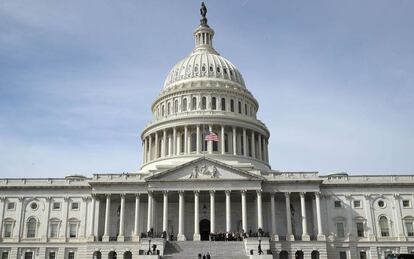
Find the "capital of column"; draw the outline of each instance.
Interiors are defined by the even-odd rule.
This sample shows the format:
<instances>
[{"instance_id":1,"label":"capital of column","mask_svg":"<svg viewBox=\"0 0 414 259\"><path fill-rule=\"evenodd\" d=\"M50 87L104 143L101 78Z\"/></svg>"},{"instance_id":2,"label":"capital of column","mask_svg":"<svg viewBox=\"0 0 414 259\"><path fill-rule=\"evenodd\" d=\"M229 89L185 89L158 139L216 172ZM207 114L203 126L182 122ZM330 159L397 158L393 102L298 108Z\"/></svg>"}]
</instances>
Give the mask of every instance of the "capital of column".
<instances>
[{"instance_id":1,"label":"capital of column","mask_svg":"<svg viewBox=\"0 0 414 259\"><path fill-rule=\"evenodd\" d=\"M300 192L300 197L303 198L305 197L306 193L307 192Z\"/></svg>"},{"instance_id":2,"label":"capital of column","mask_svg":"<svg viewBox=\"0 0 414 259\"><path fill-rule=\"evenodd\" d=\"M259 195L261 195L263 191L261 190L256 190L256 193Z\"/></svg>"},{"instance_id":3,"label":"capital of column","mask_svg":"<svg viewBox=\"0 0 414 259\"><path fill-rule=\"evenodd\" d=\"M350 194L345 194L345 198L348 200L352 200L352 195Z\"/></svg>"},{"instance_id":4,"label":"capital of column","mask_svg":"<svg viewBox=\"0 0 414 259\"><path fill-rule=\"evenodd\" d=\"M167 190L163 190L162 192L165 197L166 194L167 196L169 191Z\"/></svg>"},{"instance_id":5,"label":"capital of column","mask_svg":"<svg viewBox=\"0 0 414 259\"><path fill-rule=\"evenodd\" d=\"M210 190L209 192L212 197L215 193L215 190Z\"/></svg>"},{"instance_id":6,"label":"capital of column","mask_svg":"<svg viewBox=\"0 0 414 259\"><path fill-rule=\"evenodd\" d=\"M106 199L107 198L110 198L111 196L111 194L105 194ZM67 200L67 197L66 198Z\"/></svg>"},{"instance_id":7,"label":"capital of column","mask_svg":"<svg viewBox=\"0 0 414 259\"><path fill-rule=\"evenodd\" d=\"M140 198L140 193L136 193L135 196L136 198Z\"/></svg>"},{"instance_id":8,"label":"capital of column","mask_svg":"<svg viewBox=\"0 0 414 259\"><path fill-rule=\"evenodd\" d=\"M284 192L285 198L290 198L290 192Z\"/></svg>"},{"instance_id":9,"label":"capital of column","mask_svg":"<svg viewBox=\"0 0 414 259\"><path fill-rule=\"evenodd\" d=\"M371 194L365 194L363 195L365 199L370 200L371 198Z\"/></svg>"},{"instance_id":10,"label":"capital of column","mask_svg":"<svg viewBox=\"0 0 414 259\"><path fill-rule=\"evenodd\" d=\"M179 190L178 193L179 195L183 195L184 193L184 191L183 190Z\"/></svg>"},{"instance_id":11,"label":"capital of column","mask_svg":"<svg viewBox=\"0 0 414 259\"><path fill-rule=\"evenodd\" d=\"M239 191L243 194L246 194L247 192L247 190L243 189L245 190L241 190Z\"/></svg>"},{"instance_id":12,"label":"capital of column","mask_svg":"<svg viewBox=\"0 0 414 259\"><path fill-rule=\"evenodd\" d=\"M198 196L200 192L199 190L194 190L193 193L194 191L194 195Z\"/></svg>"},{"instance_id":13,"label":"capital of column","mask_svg":"<svg viewBox=\"0 0 414 259\"><path fill-rule=\"evenodd\" d=\"M401 197L399 193L395 193L394 192L393 197L398 200L399 198L400 200L400 196Z\"/></svg>"},{"instance_id":14,"label":"capital of column","mask_svg":"<svg viewBox=\"0 0 414 259\"><path fill-rule=\"evenodd\" d=\"M231 195L231 190L225 190L225 194L229 195L230 193Z\"/></svg>"},{"instance_id":15,"label":"capital of column","mask_svg":"<svg viewBox=\"0 0 414 259\"><path fill-rule=\"evenodd\" d=\"M121 193L120 196L120 197L124 199L126 195L125 193Z\"/></svg>"}]
</instances>

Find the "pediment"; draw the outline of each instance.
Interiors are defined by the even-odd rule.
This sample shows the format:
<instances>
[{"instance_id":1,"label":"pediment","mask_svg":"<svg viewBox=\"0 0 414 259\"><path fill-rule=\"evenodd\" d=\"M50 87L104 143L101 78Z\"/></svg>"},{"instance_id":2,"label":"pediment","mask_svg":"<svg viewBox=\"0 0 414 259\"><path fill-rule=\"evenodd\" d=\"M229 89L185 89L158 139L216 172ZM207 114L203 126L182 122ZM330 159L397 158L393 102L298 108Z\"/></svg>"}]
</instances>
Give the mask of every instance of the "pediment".
<instances>
[{"instance_id":1,"label":"pediment","mask_svg":"<svg viewBox=\"0 0 414 259\"><path fill-rule=\"evenodd\" d=\"M146 179L148 181L183 181L228 180L263 180L263 177L231 166L219 161L209 158L202 157L176 167L154 175Z\"/></svg>"}]
</instances>

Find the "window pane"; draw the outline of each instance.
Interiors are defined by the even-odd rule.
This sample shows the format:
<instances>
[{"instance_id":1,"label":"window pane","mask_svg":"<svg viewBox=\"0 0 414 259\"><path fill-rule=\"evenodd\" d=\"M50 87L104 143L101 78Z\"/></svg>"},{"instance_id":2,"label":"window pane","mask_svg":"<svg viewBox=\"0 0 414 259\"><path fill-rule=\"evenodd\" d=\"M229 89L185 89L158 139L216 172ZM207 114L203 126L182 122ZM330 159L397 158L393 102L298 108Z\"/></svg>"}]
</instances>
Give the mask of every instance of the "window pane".
<instances>
[{"instance_id":1,"label":"window pane","mask_svg":"<svg viewBox=\"0 0 414 259\"><path fill-rule=\"evenodd\" d=\"M28 259L32 259L33 255L33 253L31 252L25 252L25 257L23 258Z\"/></svg>"},{"instance_id":2,"label":"window pane","mask_svg":"<svg viewBox=\"0 0 414 259\"><path fill-rule=\"evenodd\" d=\"M57 223L52 223L51 226L50 235L53 239L54 238L58 237L58 228L59 224Z\"/></svg>"},{"instance_id":3,"label":"window pane","mask_svg":"<svg viewBox=\"0 0 414 259\"><path fill-rule=\"evenodd\" d=\"M60 209L60 202L54 202L53 205L53 209L55 210Z\"/></svg>"},{"instance_id":4,"label":"window pane","mask_svg":"<svg viewBox=\"0 0 414 259\"><path fill-rule=\"evenodd\" d=\"M36 234L36 220L32 218L32 219L29 220L27 224L27 237L30 238L34 238Z\"/></svg>"},{"instance_id":5,"label":"window pane","mask_svg":"<svg viewBox=\"0 0 414 259\"><path fill-rule=\"evenodd\" d=\"M367 259L367 256L365 251L361 251L360 254L360 259Z\"/></svg>"},{"instance_id":6,"label":"window pane","mask_svg":"<svg viewBox=\"0 0 414 259\"><path fill-rule=\"evenodd\" d=\"M347 259L347 256L345 251L341 251L339 254L339 258L342 259Z\"/></svg>"},{"instance_id":7,"label":"window pane","mask_svg":"<svg viewBox=\"0 0 414 259\"><path fill-rule=\"evenodd\" d=\"M55 259L55 252L49 252L49 259Z\"/></svg>"},{"instance_id":8,"label":"window pane","mask_svg":"<svg viewBox=\"0 0 414 259\"><path fill-rule=\"evenodd\" d=\"M339 222L336 224L337 228L337 236L340 237L344 237L344 224L341 222Z\"/></svg>"},{"instance_id":9,"label":"window pane","mask_svg":"<svg viewBox=\"0 0 414 259\"><path fill-rule=\"evenodd\" d=\"M389 232L388 221L386 217L384 216L382 216L379 221L379 223L381 231L381 236L386 237L390 236L389 235Z\"/></svg>"},{"instance_id":10,"label":"window pane","mask_svg":"<svg viewBox=\"0 0 414 259\"><path fill-rule=\"evenodd\" d=\"M357 233L358 237L364 237L364 224L362 223L358 223L356 224L357 228Z\"/></svg>"},{"instance_id":11,"label":"window pane","mask_svg":"<svg viewBox=\"0 0 414 259\"><path fill-rule=\"evenodd\" d=\"M5 225L4 236L7 237L12 237L12 223L6 223Z\"/></svg>"},{"instance_id":12,"label":"window pane","mask_svg":"<svg viewBox=\"0 0 414 259\"><path fill-rule=\"evenodd\" d=\"M72 208L71 206L72 210L76 210L79 209L79 203L77 202L73 202L72 204Z\"/></svg>"},{"instance_id":13,"label":"window pane","mask_svg":"<svg viewBox=\"0 0 414 259\"><path fill-rule=\"evenodd\" d=\"M225 102L225 98L222 98L221 101L221 110L224 111L225 111L226 103Z\"/></svg>"},{"instance_id":14,"label":"window pane","mask_svg":"<svg viewBox=\"0 0 414 259\"><path fill-rule=\"evenodd\" d=\"M340 208L341 206L341 201L334 201L334 207L336 208Z\"/></svg>"},{"instance_id":15,"label":"window pane","mask_svg":"<svg viewBox=\"0 0 414 259\"><path fill-rule=\"evenodd\" d=\"M2 259L8 259L8 252L7 251L3 251L2 255Z\"/></svg>"},{"instance_id":16,"label":"window pane","mask_svg":"<svg viewBox=\"0 0 414 259\"><path fill-rule=\"evenodd\" d=\"M76 237L77 235L77 224L73 223L72 222L69 226L69 230L70 234L69 232L71 238Z\"/></svg>"},{"instance_id":17,"label":"window pane","mask_svg":"<svg viewBox=\"0 0 414 259\"><path fill-rule=\"evenodd\" d=\"M407 222L405 223L407 232L407 236L414 236L414 233L413 222Z\"/></svg>"},{"instance_id":18,"label":"window pane","mask_svg":"<svg viewBox=\"0 0 414 259\"><path fill-rule=\"evenodd\" d=\"M75 255L74 257L74 252L69 252L68 255L68 259L74 259Z\"/></svg>"},{"instance_id":19,"label":"window pane","mask_svg":"<svg viewBox=\"0 0 414 259\"><path fill-rule=\"evenodd\" d=\"M9 210L13 210L15 207L15 203L13 202L9 202L7 205L7 209Z\"/></svg>"}]
</instances>

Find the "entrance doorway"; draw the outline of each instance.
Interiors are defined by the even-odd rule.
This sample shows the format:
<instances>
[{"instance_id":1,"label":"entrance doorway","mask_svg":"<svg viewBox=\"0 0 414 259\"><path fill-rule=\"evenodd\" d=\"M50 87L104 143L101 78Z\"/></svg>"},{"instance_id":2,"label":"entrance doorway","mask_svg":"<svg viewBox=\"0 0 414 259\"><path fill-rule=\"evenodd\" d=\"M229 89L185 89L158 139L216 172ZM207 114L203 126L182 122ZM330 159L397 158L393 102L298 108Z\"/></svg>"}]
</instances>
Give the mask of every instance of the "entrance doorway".
<instances>
[{"instance_id":1,"label":"entrance doorway","mask_svg":"<svg viewBox=\"0 0 414 259\"><path fill-rule=\"evenodd\" d=\"M199 224L200 232L200 239L203 241L207 241L209 240L210 230L210 221L206 219L202 219Z\"/></svg>"}]
</instances>

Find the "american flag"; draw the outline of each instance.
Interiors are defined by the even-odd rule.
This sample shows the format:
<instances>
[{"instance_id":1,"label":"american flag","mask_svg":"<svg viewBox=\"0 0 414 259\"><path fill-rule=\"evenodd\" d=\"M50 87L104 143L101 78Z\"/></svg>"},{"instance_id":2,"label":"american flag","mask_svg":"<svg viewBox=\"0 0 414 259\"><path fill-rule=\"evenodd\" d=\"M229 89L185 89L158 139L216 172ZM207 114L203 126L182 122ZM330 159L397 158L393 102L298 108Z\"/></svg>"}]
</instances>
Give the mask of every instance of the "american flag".
<instances>
[{"instance_id":1,"label":"american flag","mask_svg":"<svg viewBox=\"0 0 414 259\"><path fill-rule=\"evenodd\" d=\"M218 137L214 132L210 132L209 134L205 136L205 141L214 141L218 142L219 141Z\"/></svg>"}]
</instances>

